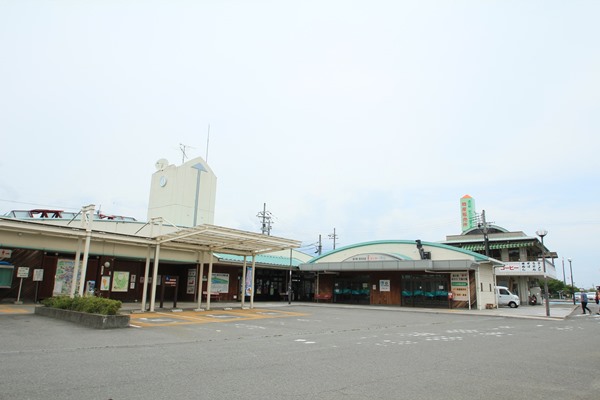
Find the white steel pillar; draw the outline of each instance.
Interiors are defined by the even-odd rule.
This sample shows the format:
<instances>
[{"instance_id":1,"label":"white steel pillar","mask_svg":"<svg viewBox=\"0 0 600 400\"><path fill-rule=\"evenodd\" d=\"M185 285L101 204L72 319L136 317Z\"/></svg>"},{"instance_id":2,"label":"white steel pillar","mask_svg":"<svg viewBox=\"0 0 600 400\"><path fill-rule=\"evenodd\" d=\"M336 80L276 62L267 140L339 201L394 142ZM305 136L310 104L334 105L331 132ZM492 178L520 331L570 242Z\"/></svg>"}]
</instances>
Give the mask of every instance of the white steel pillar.
<instances>
[{"instance_id":1,"label":"white steel pillar","mask_svg":"<svg viewBox=\"0 0 600 400\"><path fill-rule=\"evenodd\" d=\"M211 249L208 254L209 254L209 265L207 281L207 306L206 310L210 310L212 287L212 280L213 258L213 254Z\"/></svg>"},{"instance_id":2,"label":"white steel pillar","mask_svg":"<svg viewBox=\"0 0 600 400\"><path fill-rule=\"evenodd\" d=\"M83 221L85 219L86 236L85 241L81 273L79 287L79 295L83 296L85 285L85 280L87 269L87 261L88 263L92 227L93 213L96 205L89 205L82 208L81 216ZM75 275L72 279L76 279Z\"/></svg>"},{"instance_id":3,"label":"white steel pillar","mask_svg":"<svg viewBox=\"0 0 600 400\"><path fill-rule=\"evenodd\" d=\"M148 283L150 266L151 254L152 250L150 244L147 249L147 254L144 273L143 286L142 300L141 305L141 312L146 311L146 303L147 299Z\"/></svg>"},{"instance_id":4,"label":"white steel pillar","mask_svg":"<svg viewBox=\"0 0 600 400\"><path fill-rule=\"evenodd\" d=\"M250 303L250 308L253 309L254 307L254 303L255 283L255 278L256 260L256 256L254 253L252 256L252 265L251 282Z\"/></svg>"},{"instance_id":5,"label":"white steel pillar","mask_svg":"<svg viewBox=\"0 0 600 400\"><path fill-rule=\"evenodd\" d=\"M77 290L77 278L79 271L80 266L82 239L80 238L79 237L76 253L74 266L72 282L71 281L70 297L74 299L75 293Z\"/></svg>"},{"instance_id":6,"label":"white steel pillar","mask_svg":"<svg viewBox=\"0 0 600 400\"><path fill-rule=\"evenodd\" d=\"M203 282L204 262L204 258L205 252L201 252L200 254L199 261L200 262L199 269L199 275L197 278L197 282L198 300L196 311L203 311L202 306L201 308L202 301L202 297L203 291L202 293Z\"/></svg>"},{"instance_id":7,"label":"white steel pillar","mask_svg":"<svg viewBox=\"0 0 600 400\"><path fill-rule=\"evenodd\" d=\"M242 274L241 295L241 308L243 309L245 304L246 290L246 286L247 266L247 257L248 256L244 255L243 268Z\"/></svg>"},{"instance_id":8,"label":"white steel pillar","mask_svg":"<svg viewBox=\"0 0 600 400\"><path fill-rule=\"evenodd\" d=\"M159 257L160 253L160 243L157 243L155 251L154 265L152 282L152 286L150 304L150 312L155 312L155 302L157 285L158 277Z\"/></svg>"}]
</instances>

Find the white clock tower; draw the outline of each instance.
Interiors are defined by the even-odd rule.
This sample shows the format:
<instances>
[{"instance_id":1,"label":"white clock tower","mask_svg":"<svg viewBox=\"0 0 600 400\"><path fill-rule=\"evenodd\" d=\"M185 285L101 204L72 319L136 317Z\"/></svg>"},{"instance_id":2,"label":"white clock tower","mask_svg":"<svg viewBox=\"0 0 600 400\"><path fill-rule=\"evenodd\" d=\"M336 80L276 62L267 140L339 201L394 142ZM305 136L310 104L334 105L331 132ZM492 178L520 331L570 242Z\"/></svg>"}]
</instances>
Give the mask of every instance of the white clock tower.
<instances>
[{"instance_id":1,"label":"white clock tower","mask_svg":"<svg viewBox=\"0 0 600 400\"><path fill-rule=\"evenodd\" d=\"M214 216L216 192L216 177L208 165L200 156L184 163L180 166L170 165L166 159L159 159L155 165L156 171L152 176L148 213L148 220L155 217L162 217L168 222L180 226L189 227L204 224L214 224Z\"/></svg>"}]
</instances>

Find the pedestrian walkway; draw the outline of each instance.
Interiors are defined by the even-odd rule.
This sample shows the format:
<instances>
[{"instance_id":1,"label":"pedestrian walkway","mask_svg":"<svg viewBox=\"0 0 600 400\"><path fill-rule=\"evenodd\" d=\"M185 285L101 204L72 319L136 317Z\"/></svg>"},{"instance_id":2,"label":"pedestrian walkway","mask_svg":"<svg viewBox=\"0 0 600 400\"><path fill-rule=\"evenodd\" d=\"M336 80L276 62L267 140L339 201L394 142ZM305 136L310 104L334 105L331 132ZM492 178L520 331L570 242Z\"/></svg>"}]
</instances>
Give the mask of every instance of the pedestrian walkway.
<instances>
[{"instance_id":1,"label":"pedestrian walkway","mask_svg":"<svg viewBox=\"0 0 600 400\"><path fill-rule=\"evenodd\" d=\"M315 307L358 308L377 310L394 310L400 312L407 312L488 316L515 318L555 320L562 320L571 316L580 316L580 306L567 302L550 302L550 316L546 316L546 309L544 305L522 305L517 308L502 308L481 310L429 308L421 308L373 305L355 305L331 303L301 302L294 302L290 304L286 302L254 302L254 309L266 309L270 310L296 306ZM31 303L20 304L0 303L0 315L19 314L33 314L35 306L41 306ZM202 303L203 310L197 310L197 303L182 302L175 308L168 306L155 309L155 312L168 313L187 311L205 311L207 304ZM242 308L240 302L211 302L211 310L238 310ZM122 303L121 313L147 313L148 306L144 312L141 303ZM244 303L244 309L250 309L250 303Z\"/></svg>"},{"instance_id":2,"label":"pedestrian walkway","mask_svg":"<svg viewBox=\"0 0 600 400\"><path fill-rule=\"evenodd\" d=\"M502 307L495 309L476 310L460 309L426 308L372 305L356 305L332 303L300 302L293 302L290 304L286 302L254 302L254 308L261 309L269 309L295 306L318 307L357 308L371 309L394 310L401 312L436 313L441 314L453 314L481 316L490 316L516 318L559 320L565 319L572 314L576 315L579 306L568 302L550 303L550 316L546 316L546 309L544 305L523 305L517 308ZM192 311L197 309L197 303L183 302L185 303L179 303L177 308L168 307L160 308L156 308L155 311L166 312L178 312L184 310ZM241 302L211 302L211 310L230 310L241 309ZM142 312L142 307L140 303L123 303L122 312ZM246 302L243 308L249 308L250 304ZM206 308L206 303L202 303L202 307Z\"/></svg>"}]
</instances>

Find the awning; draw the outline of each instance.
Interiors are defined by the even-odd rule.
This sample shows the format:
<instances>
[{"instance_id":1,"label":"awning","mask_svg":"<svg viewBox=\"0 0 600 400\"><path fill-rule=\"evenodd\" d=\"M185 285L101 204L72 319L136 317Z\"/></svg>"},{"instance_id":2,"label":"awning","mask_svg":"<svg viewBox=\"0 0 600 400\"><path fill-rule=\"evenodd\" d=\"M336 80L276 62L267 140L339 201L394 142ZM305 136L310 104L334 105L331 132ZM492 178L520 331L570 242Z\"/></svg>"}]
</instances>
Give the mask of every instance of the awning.
<instances>
[{"instance_id":1,"label":"awning","mask_svg":"<svg viewBox=\"0 0 600 400\"><path fill-rule=\"evenodd\" d=\"M290 264L290 257L268 255L266 254L258 254L255 258L255 263L263 265L269 265L275 267L284 268L289 268ZM239 263L243 263L245 256L228 254L218 253L213 253L214 256L218 258L220 262L226 261ZM301 263L303 262L295 258L291 258L291 264L296 270Z\"/></svg>"},{"instance_id":2,"label":"awning","mask_svg":"<svg viewBox=\"0 0 600 400\"><path fill-rule=\"evenodd\" d=\"M534 247L536 242L530 241L526 242L502 243L490 243L489 246L490 249L506 249L515 248L530 247ZM471 251L478 251L485 250L485 245L482 243L478 243L474 244L466 244L460 248Z\"/></svg>"},{"instance_id":3,"label":"awning","mask_svg":"<svg viewBox=\"0 0 600 400\"><path fill-rule=\"evenodd\" d=\"M163 248L169 248L187 250L208 251L239 255L247 255L265 253L281 250L283 250L301 247L301 241L294 240L217 226L204 224L194 227L181 229L164 235L158 236L154 238Z\"/></svg>"}]
</instances>

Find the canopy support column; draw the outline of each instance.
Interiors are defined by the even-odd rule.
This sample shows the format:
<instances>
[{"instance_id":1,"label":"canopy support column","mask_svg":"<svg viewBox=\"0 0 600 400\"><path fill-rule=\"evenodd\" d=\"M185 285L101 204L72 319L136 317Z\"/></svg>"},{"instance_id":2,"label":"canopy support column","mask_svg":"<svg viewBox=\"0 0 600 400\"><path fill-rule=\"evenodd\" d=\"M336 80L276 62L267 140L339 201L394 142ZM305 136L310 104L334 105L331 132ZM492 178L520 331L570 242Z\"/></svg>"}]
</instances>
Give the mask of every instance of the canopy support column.
<instances>
[{"instance_id":1,"label":"canopy support column","mask_svg":"<svg viewBox=\"0 0 600 400\"><path fill-rule=\"evenodd\" d=\"M209 267L207 281L207 306L206 310L210 310L212 287L212 280L213 260L213 254L212 249L209 253Z\"/></svg>"},{"instance_id":2,"label":"canopy support column","mask_svg":"<svg viewBox=\"0 0 600 400\"><path fill-rule=\"evenodd\" d=\"M255 278L256 260L256 256L254 253L252 256L252 261L251 282L250 303L250 308L253 309L254 307L254 303L255 283Z\"/></svg>"},{"instance_id":3,"label":"canopy support column","mask_svg":"<svg viewBox=\"0 0 600 400\"><path fill-rule=\"evenodd\" d=\"M92 227L91 227L95 205L89 205L82 208L82 220L85 220L86 228L86 236L84 250L80 280L79 287L79 295L83 296L84 291L85 281L87 270L87 264L88 262ZM72 279L76 279L75 275Z\"/></svg>"},{"instance_id":4,"label":"canopy support column","mask_svg":"<svg viewBox=\"0 0 600 400\"><path fill-rule=\"evenodd\" d=\"M77 286L77 278L79 271L81 259L81 252L82 240L83 239L79 238L76 252L74 268L73 273L73 278L71 283L70 296L72 298L74 298Z\"/></svg>"},{"instance_id":5,"label":"canopy support column","mask_svg":"<svg viewBox=\"0 0 600 400\"><path fill-rule=\"evenodd\" d=\"M197 278L198 283L197 281L198 300L197 307L195 311L204 311L201 306L202 302L202 292L203 282L204 264L204 260L205 252L201 252L200 254L199 261L199 275Z\"/></svg>"},{"instance_id":6,"label":"canopy support column","mask_svg":"<svg viewBox=\"0 0 600 400\"><path fill-rule=\"evenodd\" d=\"M158 278L159 257L160 253L160 243L157 243L155 251L154 265L152 282L152 286L150 304L150 312L155 312L155 303Z\"/></svg>"},{"instance_id":7,"label":"canopy support column","mask_svg":"<svg viewBox=\"0 0 600 400\"><path fill-rule=\"evenodd\" d=\"M144 273L143 284L143 289L141 306L141 310L142 312L146 311L147 292L148 290L149 275L151 255L152 250L150 244L147 249L147 254Z\"/></svg>"},{"instance_id":8,"label":"canopy support column","mask_svg":"<svg viewBox=\"0 0 600 400\"><path fill-rule=\"evenodd\" d=\"M241 295L241 308L244 309L246 293L246 287L247 267L247 257L248 256L244 255L243 267L242 272Z\"/></svg>"}]
</instances>

